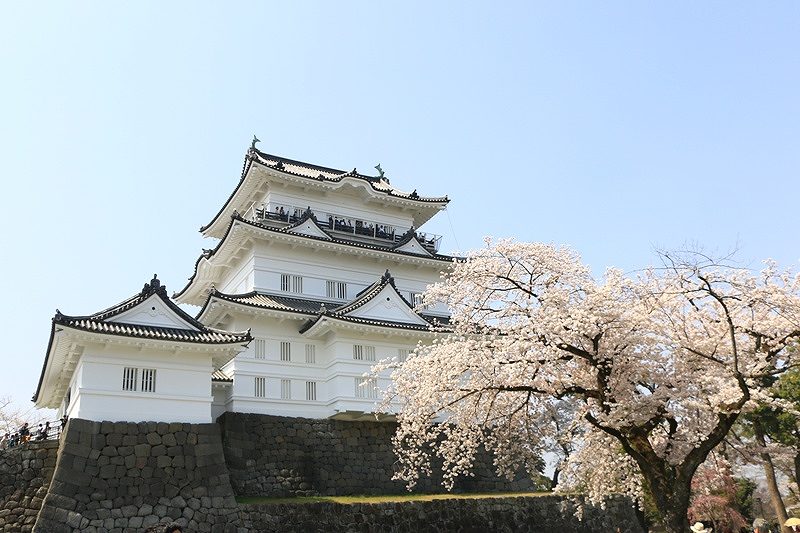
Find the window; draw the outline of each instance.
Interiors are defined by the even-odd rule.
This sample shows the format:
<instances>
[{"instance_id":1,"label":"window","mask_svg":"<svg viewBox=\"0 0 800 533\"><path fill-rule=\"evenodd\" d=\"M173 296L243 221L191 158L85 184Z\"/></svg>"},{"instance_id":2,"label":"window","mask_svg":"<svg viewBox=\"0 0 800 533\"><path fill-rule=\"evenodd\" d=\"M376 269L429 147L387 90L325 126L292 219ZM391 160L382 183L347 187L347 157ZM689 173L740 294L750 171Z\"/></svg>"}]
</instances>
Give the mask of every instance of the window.
<instances>
[{"instance_id":1,"label":"window","mask_svg":"<svg viewBox=\"0 0 800 533\"><path fill-rule=\"evenodd\" d=\"M311 344L305 344L305 362L308 364L316 364L315 345Z\"/></svg>"},{"instance_id":2,"label":"window","mask_svg":"<svg viewBox=\"0 0 800 533\"><path fill-rule=\"evenodd\" d=\"M280 361L291 361L291 343L287 341L282 341L280 344Z\"/></svg>"},{"instance_id":3,"label":"window","mask_svg":"<svg viewBox=\"0 0 800 533\"><path fill-rule=\"evenodd\" d=\"M291 380L287 379L281 379L281 399L291 399Z\"/></svg>"},{"instance_id":4,"label":"window","mask_svg":"<svg viewBox=\"0 0 800 533\"><path fill-rule=\"evenodd\" d=\"M410 350L406 348L399 348L398 351L398 361L402 363L406 361L410 353Z\"/></svg>"},{"instance_id":5,"label":"window","mask_svg":"<svg viewBox=\"0 0 800 533\"><path fill-rule=\"evenodd\" d=\"M316 387L317 383L309 380L306 384L306 400L314 401L317 399L316 392Z\"/></svg>"},{"instance_id":6,"label":"window","mask_svg":"<svg viewBox=\"0 0 800 533\"><path fill-rule=\"evenodd\" d=\"M156 388L156 369L142 369L141 386L141 392L155 392Z\"/></svg>"},{"instance_id":7,"label":"window","mask_svg":"<svg viewBox=\"0 0 800 533\"><path fill-rule=\"evenodd\" d=\"M359 377L355 377L355 397L365 399L377 399L378 395L377 384L375 378Z\"/></svg>"},{"instance_id":8,"label":"window","mask_svg":"<svg viewBox=\"0 0 800 533\"><path fill-rule=\"evenodd\" d=\"M281 290L286 292L303 293L303 279L301 276L288 274L281 274Z\"/></svg>"},{"instance_id":9,"label":"window","mask_svg":"<svg viewBox=\"0 0 800 533\"><path fill-rule=\"evenodd\" d=\"M123 376L122 391L137 391L138 369L130 367L125 367L123 372Z\"/></svg>"},{"instance_id":10,"label":"window","mask_svg":"<svg viewBox=\"0 0 800 533\"><path fill-rule=\"evenodd\" d=\"M156 392L156 369L142 369L131 367L125 367L123 370L122 391L127 391ZM141 373L141 381L138 380Z\"/></svg>"},{"instance_id":11,"label":"window","mask_svg":"<svg viewBox=\"0 0 800 533\"><path fill-rule=\"evenodd\" d=\"M367 345L353 345L353 359L356 360L371 361L375 361L375 347Z\"/></svg>"},{"instance_id":12,"label":"window","mask_svg":"<svg viewBox=\"0 0 800 533\"><path fill-rule=\"evenodd\" d=\"M344 300L347 299L347 284L343 282L327 281L326 284L326 295L328 298L332 298Z\"/></svg>"},{"instance_id":13,"label":"window","mask_svg":"<svg viewBox=\"0 0 800 533\"><path fill-rule=\"evenodd\" d=\"M256 359L265 359L266 353L266 339L254 339L254 355Z\"/></svg>"},{"instance_id":14,"label":"window","mask_svg":"<svg viewBox=\"0 0 800 533\"><path fill-rule=\"evenodd\" d=\"M266 382L265 377L255 377L254 386L254 396L258 398L264 398L266 395Z\"/></svg>"}]
</instances>

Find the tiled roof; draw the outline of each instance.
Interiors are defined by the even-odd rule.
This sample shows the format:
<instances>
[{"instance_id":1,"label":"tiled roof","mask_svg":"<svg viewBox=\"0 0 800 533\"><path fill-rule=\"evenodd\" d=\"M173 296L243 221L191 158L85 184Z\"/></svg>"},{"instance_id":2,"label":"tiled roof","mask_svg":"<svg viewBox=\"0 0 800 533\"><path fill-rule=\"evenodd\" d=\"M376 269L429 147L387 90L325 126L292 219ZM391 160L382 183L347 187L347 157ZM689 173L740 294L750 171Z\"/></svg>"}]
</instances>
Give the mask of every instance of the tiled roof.
<instances>
[{"instance_id":1,"label":"tiled roof","mask_svg":"<svg viewBox=\"0 0 800 533\"><path fill-rule=\"evenodd\" d=\"M116 305L92 315L84 316L67 316L57 310L52 323L80 330L104 334L181 342L217 344L243 343L252 340L249 332L228 332L207 327L185 312L169 299L165 288L154 274L153 280L146 284L140 293ZM131 324L120 322L113 322L108 320L135 307L153 295L157 296L178 316L196 329L167 327L151 325Z\"/></svg>"},{"instance_id":2,"label":"tiled roof","mask_svg":"<svg viewBox=\"0 0 800 533\"><path fill-rule=\"evenodd\" d=\"M350 171L339 170L298 161L262 152L252 147L248 155L260 163L286 173L311 179L322 181L338 182L347 177L353 177L361 179L369 183L374 190L387 193L392 196L423 202L444 203L449 202L448 197L420 197L415 190L411 193L402 192L391 186L387 180L377 176L370 176L359 173L355 168Z\"/></svg>"},{"instance_id":3,"label":"tiled roof","mask_svg":"<svg viewBox=\"0 0 800 533\"><path fill-rule=\"evenodd\" d=\"M298 161L275 155L265 153L251 146L246 155L240 180L219 211L210 222L200 228L201 233L211 227L220 216L242 186L253 162L257 162L263 165L288 174L318 181L338 182L347 177L354 177L366 181L376 191L395 197L422 203L448 203L450 199L446 197L420 197L415 190L410 193L402 192L392 187L386 179L360 174L355 168L350 172Z\"/></svg>"},{"instance_id":4,"label":"tiled roof","mask_svg":"<svg viewBox=\"0 0 800 533\"><path fill-rule=\"evenodd\" d=\"M205 331L201 331L145 325L106 322L88 317L70 317L58 314L53 319L54 323L75 329L97 333L149 339L210 344L224 344L249 342L251 339L248 333L230 333L210 328L204 328Z\"/></svg>"},{"instance_id":5,"label":"tiled roof","mask_svg":"<svg viewBox=\"0 0 800 533\"><path fill-rule=\"evenodd\" d=\"M215 370L212 374L212 382L233 382L233 378L229 376L220 370Z\"/></svg>"},{"instance_id":6,"label":"tiled roof","mask_svg":"<svg viewBox=\"0 0 800 533\"><path fill-rule=\"evenodd\" d=\"M381 278L365 289L361 291L353 301L343 305L333 310L333 313L337 315L344 315L351 312L365 304L373 298L387 285L394 287L397 294L409 307L413 308L413 304L409 303L396 289L394 279L390 274L388 268Z\"/></svg>"},{"instance_id":7,"label":"tiled roof","mask_svg":"<svg viewBox=\"0 0 800 533\"><path fill-rule=\"evenodd\" d=\"M337 307L329 302L259 293L255 291L243 294L227 294L214 290L197 316L202 316L213 298L252 307L289 312L309 316L309 320L301 328L300 333L305 332L319 320L325 316L346 322L394 328L424 331L430 331L436 328L447 328L450 318L417 313L428 324L420 324L347 316L351 312L369 302L388 285L394 286L394 280L387 270L380 279L359 293L354 300ZM409 307L414 307L394 288L398 295Z\"/></svg>"},{"instance_id":8,"label":"tiled roof","mask_svg":"<svg viewBox=\"0 0 800 533\"><path fill-rule=\"evenodd\" d=\"M322 307L326 305L326 302L315 300L263 294L255 291L243 294L226 294L215 290L211 292L211 296L224 300L254 307L314 315L319 313ZM199 317L205 308L198 314ZM327 305L331 305L328 301Z\"/></svg>"},{"instance_id":9,"label":"tiled roof","mask_svg":"<svg viewBox=\"0 0 800 533\"><path fill-rule=\"evenodd\" d=\"M324 315L327 318L345 322L383 327L411 330L424 331L433 331L433 324L414 324L402 322L390 321L339 315ZM305 323L299 332L303 333L307 331L321 319L323 315L319 315L319 316Z\"/></svg>"},{"instance_id":10,"label":"tiled roof","mask_svg":"<svg viewBox=\"0 0 800 533\"><path fill-rule=\"evenodd\" d=\"M321 242L338 244L360 249L379 251L400 256L435 260L449 263L460 258L440 254L422 255L395 249L396 245L385 246L334 237L325 238L293 232L288 228L277 228L245 219L239 213L233 213L231 221L225 234L214 249L204 249L202 254L198 258L195 263L194 271L188 279L188 283L179 291L173 294L172 298L178 298L189 289L197 275L200 262L203 258L209 259L214 256L224 243L237 221L247 225L268 231L273 233L291 235L295 237L313 240Z\"/></svg>"},{"instance_id":11,"label":"tiled roof","mask_svg":"<svg viewBox=\"0 0 800 533\"><path fill-rule=\"evenodd\" d=\"M287 234L328 242L332 242L360 248L383 251L391 253L413 257L421 257L450 262L455 257L438 254L422 255L395 249L399 246L408 242L409 238L400 243L391 243L384 245L370 243L333 236L327 233L331 239L323 239L316 236L293 232L293 226L281 228L277 228L257 222L247 220L237 213L232 216L232 220L238 220L253 226L266 229L273 232Z\"/></svg>"}]
</instances>

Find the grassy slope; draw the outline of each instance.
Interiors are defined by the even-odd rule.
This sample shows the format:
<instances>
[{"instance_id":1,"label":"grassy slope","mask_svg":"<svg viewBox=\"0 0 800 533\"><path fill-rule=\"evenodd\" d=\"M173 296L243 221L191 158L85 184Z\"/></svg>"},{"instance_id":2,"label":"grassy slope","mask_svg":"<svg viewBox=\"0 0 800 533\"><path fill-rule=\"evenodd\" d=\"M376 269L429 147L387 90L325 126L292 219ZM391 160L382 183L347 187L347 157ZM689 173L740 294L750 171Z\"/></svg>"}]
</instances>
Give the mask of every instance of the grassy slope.
<instances>
[{"instance_id":1,"label":"grassy slope","mask_svg":"<svg viewBox=\"0 0 800 533\"><path fill-rule=\"evenodd\" d=\"M245 504L299 504L323 502L333 502L343 504L376 503L414 501L428 501L442 499L465 499L519 497L528 497L553 494L547 492L531 493L487 493L465 494L416 494L369 496L364 495L346 496L328 496L284 498L250 497L237 497L237 502Z\"/></svg>"}]
</instances>

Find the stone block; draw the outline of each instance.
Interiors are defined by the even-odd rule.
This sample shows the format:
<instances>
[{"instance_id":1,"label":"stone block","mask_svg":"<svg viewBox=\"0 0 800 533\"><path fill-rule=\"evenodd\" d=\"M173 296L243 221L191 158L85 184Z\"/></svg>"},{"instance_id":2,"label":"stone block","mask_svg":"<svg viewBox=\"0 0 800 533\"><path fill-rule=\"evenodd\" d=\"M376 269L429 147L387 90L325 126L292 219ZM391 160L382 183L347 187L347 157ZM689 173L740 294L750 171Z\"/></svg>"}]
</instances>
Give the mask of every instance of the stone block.
<instances>
[{"instance_id":1,"label":"stone block","mask_svg":"<svg viewBox=\"0 0 800 533\"><path fill-rule=\"evenodd\" d=\"M139 444L134 447L134 452L135 456L140 457L150 457L151 445L149 444Z\"/></svg>"}]
</instances>

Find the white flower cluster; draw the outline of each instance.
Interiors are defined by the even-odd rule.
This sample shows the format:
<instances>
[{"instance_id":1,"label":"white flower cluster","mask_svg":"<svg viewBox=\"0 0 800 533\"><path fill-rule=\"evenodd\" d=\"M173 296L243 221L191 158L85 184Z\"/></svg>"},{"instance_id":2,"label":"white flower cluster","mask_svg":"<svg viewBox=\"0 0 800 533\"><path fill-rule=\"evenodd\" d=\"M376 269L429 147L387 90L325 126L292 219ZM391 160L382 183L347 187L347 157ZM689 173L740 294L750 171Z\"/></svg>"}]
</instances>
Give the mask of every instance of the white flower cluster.
<instances>
[{"instance_id":1,"label":"white flower cluster","mask_svg":"<svg viewBox=\"0 0 800 533\"><path fill-rule=\"evenodd\" d=\"M573 250L542 244L500 240L468 256L425 293L424 304L444 303L450 307L453 334L427 347L419 347L408 361L393 370L393 385L387 401L398 400L404 405L395 442L401 463L396 477L413 485L420 473L428 472L435 455L443 461L449 486L457 475L468 475L476 451L482 446L494 453L499 471L507 473L519 467L535 469L543 452L564 456L577 427L592 427L569 463L567 484L578 478L576 469L592 466L588 494L600 494L614 487L634 496L642 482L631 470L633 464L674 468L685 485L713 447L720 442L740 414L766 396L759 390L764 377L788 369L792 353L785 347L800 335L800 279L769 264L761 273L715 265L695 256L688 259L664 256L664 266L629 276L612 268L597 282ZM566 422L552 415L558 403L571 401Z\"/></svg>"}]
</instances>

